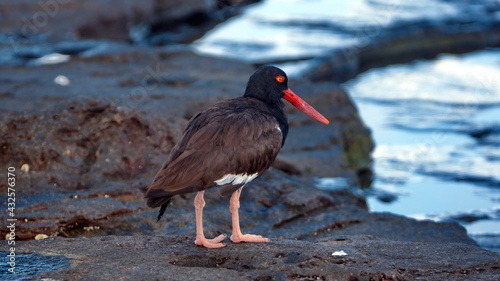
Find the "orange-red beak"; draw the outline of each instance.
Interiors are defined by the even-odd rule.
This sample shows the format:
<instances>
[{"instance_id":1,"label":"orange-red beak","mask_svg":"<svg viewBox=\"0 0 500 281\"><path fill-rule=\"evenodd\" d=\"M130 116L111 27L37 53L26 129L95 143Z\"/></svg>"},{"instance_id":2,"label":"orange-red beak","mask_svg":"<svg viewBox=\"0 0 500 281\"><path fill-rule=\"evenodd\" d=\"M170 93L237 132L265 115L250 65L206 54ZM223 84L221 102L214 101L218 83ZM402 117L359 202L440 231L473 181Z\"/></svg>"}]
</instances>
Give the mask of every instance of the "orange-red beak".
<instances>
[{"instance_id":1,"label":"orange-red beak","mask_svg":"<svg viewBox=\"0 0 500 281\"><path fill-rule=\"evenodd\" d=\"M284 98L297 108L306 114L315 119L325 124L329 124L329 121L322 115L318 112L310 105L302 99L291 90L289 89L283 91L284 95Z\"/></svg>"}]
</instances>

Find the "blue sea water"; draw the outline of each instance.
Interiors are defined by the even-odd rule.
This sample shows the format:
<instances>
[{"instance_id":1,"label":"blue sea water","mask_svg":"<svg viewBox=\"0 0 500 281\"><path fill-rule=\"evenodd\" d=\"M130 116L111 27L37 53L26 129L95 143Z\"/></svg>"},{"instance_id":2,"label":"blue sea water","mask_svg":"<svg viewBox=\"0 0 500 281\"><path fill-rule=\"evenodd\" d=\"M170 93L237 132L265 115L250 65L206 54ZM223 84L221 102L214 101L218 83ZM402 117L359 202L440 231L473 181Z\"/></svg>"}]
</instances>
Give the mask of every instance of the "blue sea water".
<instances>
[{"instance_id":1,"label":"blue sea water","mask_svg":"<svg viewBox=\"0 0 500 281\"><path fill-rule=\"evenodd\" d=\"M368 71L345 85L356 102L362 117L371 128L377 145L374 153L376 178L368 200L371 210L392 212L420 219L429 219L439 221L457 221L466 227L472 237L487 237L497 241L500 234L500 80L494 78L500 76L500 50L491 49L463 55L442 55L431 61L419 61L403 65L396 65ZM499 251L499 246L489 242L488 248ZM394 200L379 200L388 197Z\"/></svg>"}]
</instances>

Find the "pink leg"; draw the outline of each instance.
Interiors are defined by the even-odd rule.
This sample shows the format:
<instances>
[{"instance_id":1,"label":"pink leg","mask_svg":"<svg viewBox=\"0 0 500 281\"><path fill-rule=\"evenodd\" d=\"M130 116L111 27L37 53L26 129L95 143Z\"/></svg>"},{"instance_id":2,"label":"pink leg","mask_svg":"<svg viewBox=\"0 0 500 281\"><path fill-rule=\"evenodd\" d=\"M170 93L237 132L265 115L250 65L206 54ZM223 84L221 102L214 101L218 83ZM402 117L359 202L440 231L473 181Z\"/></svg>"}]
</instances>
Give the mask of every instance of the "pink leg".
<instances>
[{"instance_id":1,"label":"pink leg","mask_svg":"<svg viewBox=\"0 0 500 281\"><path fill-rule=\"evenodd\" d=\"M203 228L203 219L202 212L205 205L204 196L204 191L200 191L196 196L194 201L196 217L196 237L195 244L201 246L208 248L220 248L225 246L225 244L219 243L227 237L223 233L217 237L213 239L206 239L204 235Z\"/></svg>"},{"instance_id":2,"label":"pink leg","mask_svg":"<svg viewBox=\"0 0 500 281\"><path fill-rule=\"evenodd\" d=\"M246 242L269 242L269 239L263 237L258 235L247 234L243 235L240 228L238 210L240 206L239 200L242 188L240 188L234 192L231 197L230 202L230 209L232 216L233 232L231 236L231 240L235 243Z\"/></svg>"}]
</instances>

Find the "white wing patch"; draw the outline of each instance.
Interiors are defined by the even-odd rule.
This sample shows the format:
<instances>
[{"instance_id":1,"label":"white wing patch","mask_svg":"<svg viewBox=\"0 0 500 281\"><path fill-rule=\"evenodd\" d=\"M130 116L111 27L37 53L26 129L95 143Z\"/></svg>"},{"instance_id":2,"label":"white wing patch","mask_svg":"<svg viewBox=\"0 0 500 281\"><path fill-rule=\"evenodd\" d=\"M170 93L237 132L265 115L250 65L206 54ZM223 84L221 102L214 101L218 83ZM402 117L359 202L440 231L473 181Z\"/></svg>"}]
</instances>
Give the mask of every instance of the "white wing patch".
<instances>
[{"instance_id":1,"label":"white wing patch","mask_svg":"<svg viewBox=\"0 0 500 281\"><path fill-rule=\"evenodd\" d=\"M277 123L275 126L275 128L281 132L282 132L281 129Z\"/></svg>"},{"instance_id":2,"label":"white wing patch","mask_svg":"<svg viewBox=\"0 0 500 281\"><path fill-rule=\"evenodd\" d=\"M220 179L215 181L216 184L220 186L221 185L230 184L237 185L241 184L245 184L251 181L257 177L258 173L247 175L249 174L238 174L240 175L234 174L228 174L224 176Z\"/></svg>"}]
</instances>

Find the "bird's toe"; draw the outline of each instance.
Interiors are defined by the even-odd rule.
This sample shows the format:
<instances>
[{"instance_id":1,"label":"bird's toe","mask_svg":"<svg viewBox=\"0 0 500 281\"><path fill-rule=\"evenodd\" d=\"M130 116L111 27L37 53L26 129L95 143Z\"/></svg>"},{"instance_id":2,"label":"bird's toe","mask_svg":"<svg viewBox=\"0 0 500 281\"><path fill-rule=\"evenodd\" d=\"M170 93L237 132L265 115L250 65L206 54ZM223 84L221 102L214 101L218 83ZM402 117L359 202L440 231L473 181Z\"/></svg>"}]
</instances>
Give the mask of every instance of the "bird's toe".
<instances>
[{"instance_id":1,"label":"bird's toe","mask_svg":"<svg viewBox=\"0 0 500 281\"><path fill-rule=\"evenodd\" d=\"M226 237L226 235L222 234L212 239L207 239L207 241L209 241L211 243L219 243L225 239Z\"/></svg>"},{"instance_id":2,"label":"bird's toe","mask_svg":"<svg viewBox=\"0 0 500 281\"><path fill-rule=\"evenodd\" d=\"M207 239L204 237L197 237L195 241L195 244L199 246L202 246L208 248L221 248L226 246L225 244L221 243L226 237L226 235L222 234L217 237L212 239Z\"/></svg>"},{"instance_id":3,"label":"bird's toe","mask_svg":"<svg viewBox=\"0 0 500 281\"><path fill-rule=\"evenodd\" d=\"M231 241L235 243L246 242L268 242L271 241L267 238L263 237L260 235L247 234L235 235L233 234L231 237Z\"/></svg>"}]
</instances>

